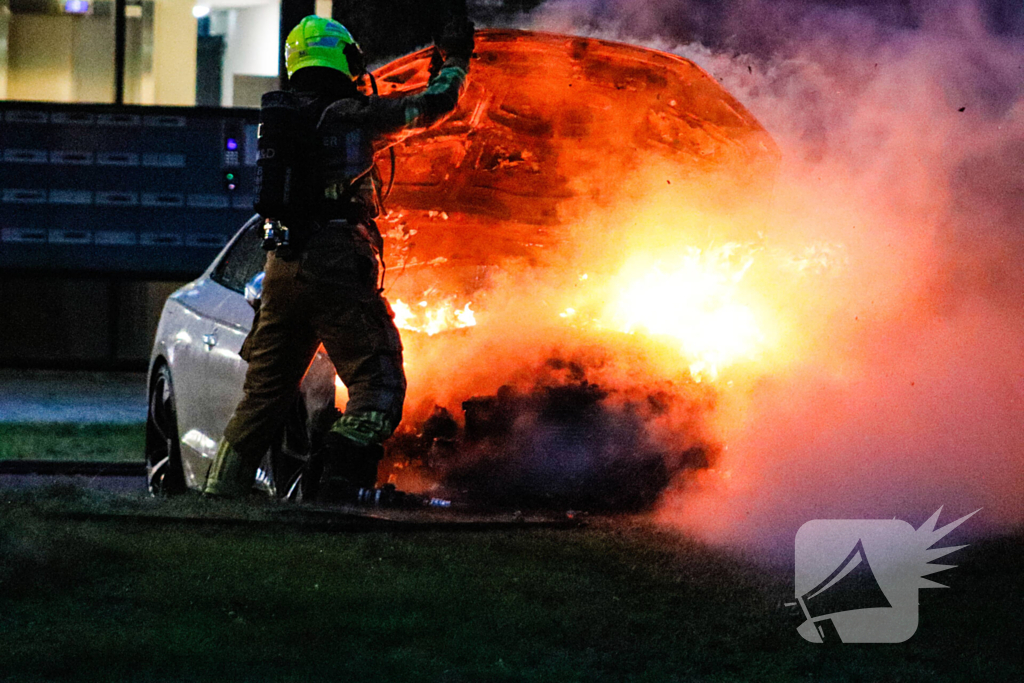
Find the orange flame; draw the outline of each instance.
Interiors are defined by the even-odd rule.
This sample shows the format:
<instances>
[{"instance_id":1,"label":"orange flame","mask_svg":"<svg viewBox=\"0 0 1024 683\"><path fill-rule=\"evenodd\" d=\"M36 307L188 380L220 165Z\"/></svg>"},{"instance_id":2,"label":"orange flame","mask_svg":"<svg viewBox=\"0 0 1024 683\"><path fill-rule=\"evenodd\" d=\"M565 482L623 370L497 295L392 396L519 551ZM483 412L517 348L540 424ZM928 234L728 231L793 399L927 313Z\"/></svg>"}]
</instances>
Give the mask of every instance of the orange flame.
<instances>
[{"instance_id":1,"label":"orange flame","mask_svg":"<svg viewBox=\"0 0 1024 683\"><path fill-rule=\"evenodd\" d=\"M626 282L617 298L606 308L605 315L618 330L631 334L643 331L650 335L673 338L679 345L680 351L690 362L689 369L694 379L716 379L721 368L743 359L754 359L766 341L757 318L749 305L742 302L741 282L755 260L751 253L736 259L742 245L731 243L715 249L688 248L677 265L668 267L661 263L643 267L643 272L637 273L638 267L626 268L623 277Z\"/></svg>"},{"instance_id":2,"label":"orange flame","mask_svg":"<svg viewBox=\"0 0 1024 683\"><path fill-rule=\"evenodd\" d=\"M677 348L695 381L716 380L722 369L744 360L756 360L769 343L763 329L770 320L767 311L755 311L754 300L743 280L755 262L756 247L731 242L724 246L705 249L689 246L674 260L636 258L623 267L617 276L597 285L599 292L592 294L592 299L601 302L590 310L580 302L563 309L559 316L574 326L613 330L667 342ZM585 274L580 280L597 280Z\"/></svg>"},{"instance_id":3,"label":"orange flame","mask_svg":"<svg viewBox=\"0 0 1024 683\"><path fill-rule=\"evenodd\" d=\"M638 343L653 342L663 363L687 373L697 382L715 382L725 370L747 362L776 362L789 343L785 330L792 331L771 302L787 296L785 287L768 296L780 283L818 277L841 270L846 261L845 248L842 244L810 244L794 249L768 248L760 243L732 242L715 247L680 246L674 255L634 256L611 278L593 272L575 276L579 289L547 314L580 331L611 331L633 335ZM430 335L479 325L473 302L462 304L456 295L410 304L398 299L392 304L398 329Z\"/></svg>"},{"instance_id":4,"label":"orange flame","mask_svg":"<svg viewBox=\"0 0 1024 683\"><path fill-rule=\"evenodd\" d=\"M477 325L475 313L471 308L471 302L460 308L449 301L437 306L432 306L426 301L421 301L413 307L399 299L392 303L392 308L395 314L395 324L400 329L424 333L430 336L449 330L471 327Z\"/></svg>"}]
</instances>

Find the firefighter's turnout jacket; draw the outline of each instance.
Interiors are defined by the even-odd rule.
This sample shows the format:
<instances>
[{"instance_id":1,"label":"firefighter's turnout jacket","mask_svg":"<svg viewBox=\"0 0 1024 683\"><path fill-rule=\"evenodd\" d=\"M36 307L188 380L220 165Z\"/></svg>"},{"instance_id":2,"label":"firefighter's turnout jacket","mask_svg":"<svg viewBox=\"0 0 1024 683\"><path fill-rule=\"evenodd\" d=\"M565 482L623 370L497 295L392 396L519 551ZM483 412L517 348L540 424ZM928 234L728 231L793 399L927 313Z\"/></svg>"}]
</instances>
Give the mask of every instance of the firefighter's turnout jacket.
<instances>
[{"instance_id":1,"label":"firefighter's turnout jacket","mask_svg":"<svg viewBox=\"0 0 1024 683\"><path fill-rule=\"evenodd\" d=\"M403 129L428 125L454 109L469 66L466 60L449 58L422 93L398 98L356 97L334 100L311 93L297 92L304 118L315 123L323 196L307 240L295 249L269 253L259 316L250 337L244 395L225 431L226 441L247 460L261 458L282 426L304 375L321 341L349 392L349 403L332 430L361 445L379 444L393 433L401 418L406 387L399 334L380 291L378 264L379 235L371 220L378 210L373 154L383 135Z\"/></svg>"}]
</instances>

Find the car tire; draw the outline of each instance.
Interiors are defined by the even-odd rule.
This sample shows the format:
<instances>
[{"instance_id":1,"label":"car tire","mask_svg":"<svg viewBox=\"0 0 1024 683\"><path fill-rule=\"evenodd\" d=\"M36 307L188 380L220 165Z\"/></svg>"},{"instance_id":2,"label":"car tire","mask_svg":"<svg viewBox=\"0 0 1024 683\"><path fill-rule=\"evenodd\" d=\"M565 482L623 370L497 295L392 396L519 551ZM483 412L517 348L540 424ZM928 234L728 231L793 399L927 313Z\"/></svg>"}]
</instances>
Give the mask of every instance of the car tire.
<instances>
[{"instance_id":1,"label":"car tire","mask_svg":"<svg viewBox=\"0 0 1024 683\"><path fill-rule=\"evenodd\" d=\"M273 489L268 492L280 500L298 503L310 500L308 469L312 450L312 439L309 430L305 401L300 395L293 405L279 438L275 440L261 465L261 470L269 475L265 478L273 484Z\"/></svg>"},{"instance_id":2,"label":"car tire","mask_svg":"<svg viewBox=\"0 0 1024 683\"><path fill-rule=\"evenodd\" d=\"M169 367L162 363L156 370L150 384L148 413L146 427L145 453L147 473L147 485L151 494L158 497L178 495L187 490L182 463L176 415L175 400Z\"/></svg>"}]
</instances>

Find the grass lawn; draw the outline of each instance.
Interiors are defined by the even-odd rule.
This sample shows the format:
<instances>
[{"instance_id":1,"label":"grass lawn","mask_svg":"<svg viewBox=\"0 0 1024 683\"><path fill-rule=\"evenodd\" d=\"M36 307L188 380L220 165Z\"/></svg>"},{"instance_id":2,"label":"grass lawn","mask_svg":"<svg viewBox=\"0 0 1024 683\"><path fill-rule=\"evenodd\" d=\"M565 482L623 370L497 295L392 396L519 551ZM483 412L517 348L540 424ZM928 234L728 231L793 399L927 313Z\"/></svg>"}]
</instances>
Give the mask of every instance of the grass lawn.
<instances>
[{"instance_id":1,"label":"grass lawn","mask_svg":"<svg viewBox=\"0 0 1024 683\"><path fill-rule=\"evenodd\" d=\"M0 460L53 460L119 462L144 462L145 424L100 424L0 423Z\"/></svg>"},{"instance_id":2,"label":"grass lawn","mask_svg":"<svg viewBox=\"0 0 1024 683\"><path fill-rule=\"evenodd\" d=\"M977 543L952 556L959 567L941 576L953 589L921 591L921 627L909 642L896 645L812 645L800 639L793 623L776 606L793 592L790 571L760 568L636 520L597 520L584 529L491 532L327 533L255 526L236 528L152 524L138 521L74 521L61 514L70 510L125 509L129 504L64 487L32 492L6 491L0 499L0 680L23 681L582 681L1024 681L1021 653L1021 568L1024 534ZM218 510L215 501L191 500L192 513Z\"/></svg>"}]
</instances>

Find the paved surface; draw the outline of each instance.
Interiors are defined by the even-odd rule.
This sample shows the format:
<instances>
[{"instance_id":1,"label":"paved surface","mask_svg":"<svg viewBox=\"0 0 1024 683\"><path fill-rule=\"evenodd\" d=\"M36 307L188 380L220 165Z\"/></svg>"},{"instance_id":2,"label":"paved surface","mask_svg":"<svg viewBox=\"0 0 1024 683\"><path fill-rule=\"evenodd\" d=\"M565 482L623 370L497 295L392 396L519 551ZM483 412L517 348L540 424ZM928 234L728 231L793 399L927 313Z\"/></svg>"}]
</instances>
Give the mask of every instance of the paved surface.
<instances>
[{"instance_id":1,"label":"paved surface","mask_svg":"<svg viewBox=\"0 0 1024 683\"><path fill-rule=\"evenodd\" d=\"M113 373L0 369L0 422L137 423L145 422L147 410L146 373Z\"/></svg>"},{"instance_id":2,"label":"paved surface","mask_svg":"<svg viewBox=\"0 0 1024 683\"><path fill-rule=\"evenodd\" d=\"M122 494L136 494L142 496L148 496L145 477L133 476L39 475L0 474L0 489L29 489L61 485L70 485L80 488Z\"/></svg>"}]
</instances>

